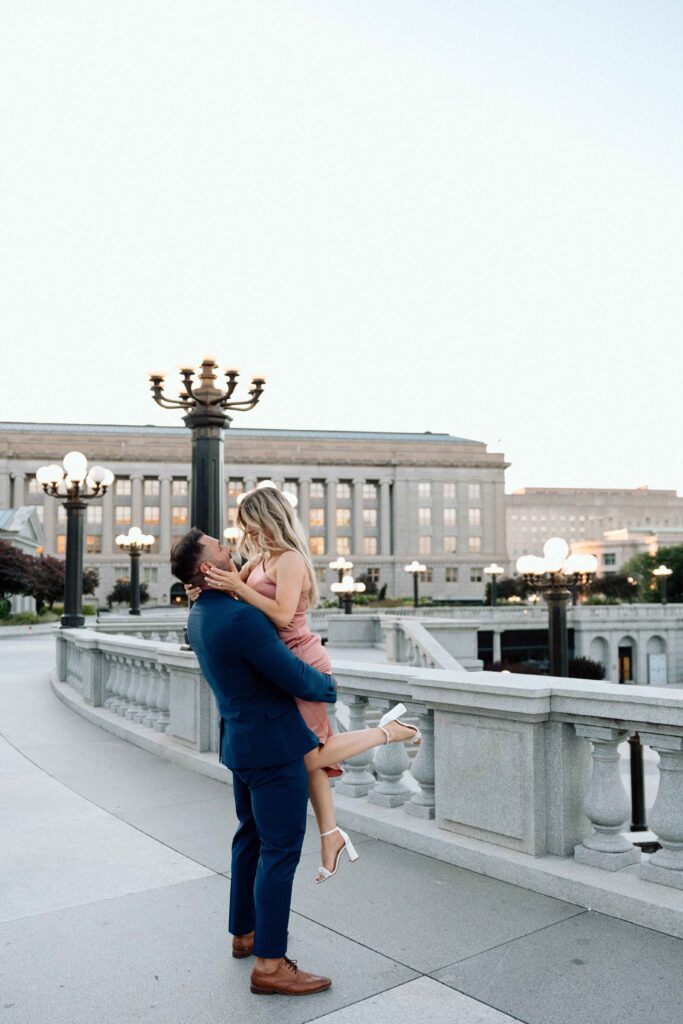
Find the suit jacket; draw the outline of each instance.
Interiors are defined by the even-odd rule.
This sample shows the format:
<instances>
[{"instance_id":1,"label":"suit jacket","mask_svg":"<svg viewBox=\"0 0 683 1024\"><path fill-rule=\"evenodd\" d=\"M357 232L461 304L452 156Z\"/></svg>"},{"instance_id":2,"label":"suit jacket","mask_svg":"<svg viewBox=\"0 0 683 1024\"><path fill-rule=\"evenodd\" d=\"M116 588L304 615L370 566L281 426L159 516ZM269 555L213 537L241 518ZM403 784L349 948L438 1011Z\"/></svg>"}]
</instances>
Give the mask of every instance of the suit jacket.
<instances>
[{"instance_id":1,"label":"suit jacket","mask_svg":"<svg viewBox=\"0 0 683 1024\"><path fill-rule=\"evenodd\" d=\"M297 658L280 639L274 626L262 612L248 604L236 601L216 591L206 590L194 605L188 618L188 637L204 675L215 695L221 714L220 762L232 769L264 767L294 761L316 747L320 741L303 720L292 697L334 703L336 699L336 685L333 677L320 672Z\"/></svg>"}]
</instances>

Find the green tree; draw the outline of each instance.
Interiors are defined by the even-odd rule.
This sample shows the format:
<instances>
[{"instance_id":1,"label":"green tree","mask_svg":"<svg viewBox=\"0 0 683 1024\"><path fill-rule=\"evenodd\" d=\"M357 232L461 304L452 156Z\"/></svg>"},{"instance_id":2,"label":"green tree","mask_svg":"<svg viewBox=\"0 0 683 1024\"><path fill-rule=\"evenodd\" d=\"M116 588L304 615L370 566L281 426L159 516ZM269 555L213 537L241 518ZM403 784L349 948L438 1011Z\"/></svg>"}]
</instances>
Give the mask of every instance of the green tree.
<instances>
[{"instance_id":1,"label":"green tree","mask_svg":"<svg viewBox=\"0 0 683 1024\"><path fill-rule=\"evenodd\" d=\"M0 541L0 598L6 599L12 596L29 594L31 582L31 565L33 558L6 541Z\"/></svg>"},{"instance_id":2,"label":"green tree","mask_svg":"<svg viewBox=\"0 0 683 1024\"><path fill-rule=\"evenodd\" d=\"M49 556L44 555L33 559L30 569L31 580L30 593L35 598L37 615L41 614L46 604L50 610L56 601L63 601L65 577L65 561Z\"/></svg>"},{"instance_id":3,"label":"green tree","mask_svg":"<svg viewBox=\"0 0 683 1024\"><path fill-rule=\"evenodd\" d=\"M110 609L113 604L131 604L131 593L130 580L127 578L118 578L112 590L107 596L106 600ZM140 584L140 604L145 604L149 599L148 586L144 582Z\"/></svg>"},{"instance_id":4,"label":"green tree","mask_svg":"<svg viewBox=\"0 0 683 1024\"><path fill-rule=\"evenodd\" d=\"M661 548L653 555L644 552L633 557L623 568L623 574L634 578L639 584L639 599L643 601L656 602L661 600L661 585L653 574L653 570L660 564L664 564L672 570L672 575L668 577L666 585L668 601L675 603L683 602L683 544Z\"/></svg>"},{"instance_id":5,"label":"green tree","mask_svg":"<svg viewBox=\"0 0 683 1024\"><path fill-rule=\"evenodd\" d=\"M594 578L585 591L590 595L603 597L608 601L630 601L639 598L639 586L636 581L635 585L628 581L636 579L632 575L622 572L617 573L610 573Z\"/></svg>"}]
</instances>

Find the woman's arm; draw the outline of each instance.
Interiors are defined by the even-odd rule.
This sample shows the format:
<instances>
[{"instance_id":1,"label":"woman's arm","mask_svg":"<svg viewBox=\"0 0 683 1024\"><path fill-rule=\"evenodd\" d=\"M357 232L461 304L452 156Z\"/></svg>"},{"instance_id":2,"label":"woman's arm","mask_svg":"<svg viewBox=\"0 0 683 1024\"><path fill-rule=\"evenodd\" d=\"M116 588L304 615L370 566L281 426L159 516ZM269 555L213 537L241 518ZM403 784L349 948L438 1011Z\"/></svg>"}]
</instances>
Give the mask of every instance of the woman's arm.
<instances>
[{"instance_id":1,"label":"woman's arm","mask_svg":"<svg viewBox=\"0 0 683 1024\"><path fill-rule=\"evenodd\" d=\"M293 551L286 551L279 558L276 565L276 599L267 598L248 586L236 571L226 571L217 569L213 566L208 569L206 579L209 588L228 591L240 599L264 612L276 627L282 628L288 625L294 617L305 581L306 571L305 565L299 554Z\"/></svg>"}]
</instances>

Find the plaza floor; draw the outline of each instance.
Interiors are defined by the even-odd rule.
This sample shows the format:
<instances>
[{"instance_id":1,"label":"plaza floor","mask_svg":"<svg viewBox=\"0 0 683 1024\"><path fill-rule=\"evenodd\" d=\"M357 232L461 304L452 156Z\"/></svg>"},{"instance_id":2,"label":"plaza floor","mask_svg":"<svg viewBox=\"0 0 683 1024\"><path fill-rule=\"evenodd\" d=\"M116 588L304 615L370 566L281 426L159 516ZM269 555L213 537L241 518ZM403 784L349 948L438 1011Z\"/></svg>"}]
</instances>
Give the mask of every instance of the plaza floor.
<instances>
[{"instance_id":1,"label":"plaza floor","mask_svg":"<svg viewBox=\"0 0 683 1024\"><path fill-rule=\"evenodd\" d=\"M333 977L329 992L300 999L252 996L248 986L250 963L230 958L226 923L229 882L229 844L234 821L229 787L174 765L101 731L66 708L52 693L47 679L54 651L50 636L0 639L0 1021L4 1024L218 1024L267 1021L337 1024L396 1024L414 1020L424 1024L564 1024L647 1020L649 1024L679 1024L683 999L683 942L356 834L360 860L320 887L312 883L319 855L312 821L295 885L289 952L303 967Z\"/></svg>"}]
</instances>

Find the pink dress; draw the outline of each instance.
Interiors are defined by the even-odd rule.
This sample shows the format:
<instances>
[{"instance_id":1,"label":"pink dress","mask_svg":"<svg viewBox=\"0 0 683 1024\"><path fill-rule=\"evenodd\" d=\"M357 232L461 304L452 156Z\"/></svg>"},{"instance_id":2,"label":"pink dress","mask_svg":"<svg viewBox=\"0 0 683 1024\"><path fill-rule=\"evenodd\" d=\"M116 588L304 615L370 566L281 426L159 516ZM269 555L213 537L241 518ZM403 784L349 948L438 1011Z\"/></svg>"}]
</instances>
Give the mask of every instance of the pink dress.
<instances>
[{"instance_id":1,"label":"pink dress","mask_svg":"<svg viewBox=\"0 0 683 1024\"><path fill-rule=\"evenodd\" d=\"M312 633L307 623L306 615L307 605L306 594L302 592L294 617L286 627L278 628L279 636L292 652L303 661L321 671L330 674L332 670L330 659L323 646L319 635ZM326 703L309 701L295 698L299 710L308 727L315 733L322 746L333 733L328 720ZM266 574L262 560L252 570L246 582L248 586L267 598L275 601L276 593L276 583ZM343 770L339 764L335 763L323 769L331 777L337 777L343 774Z\"/></svg>"}]
</instances>

